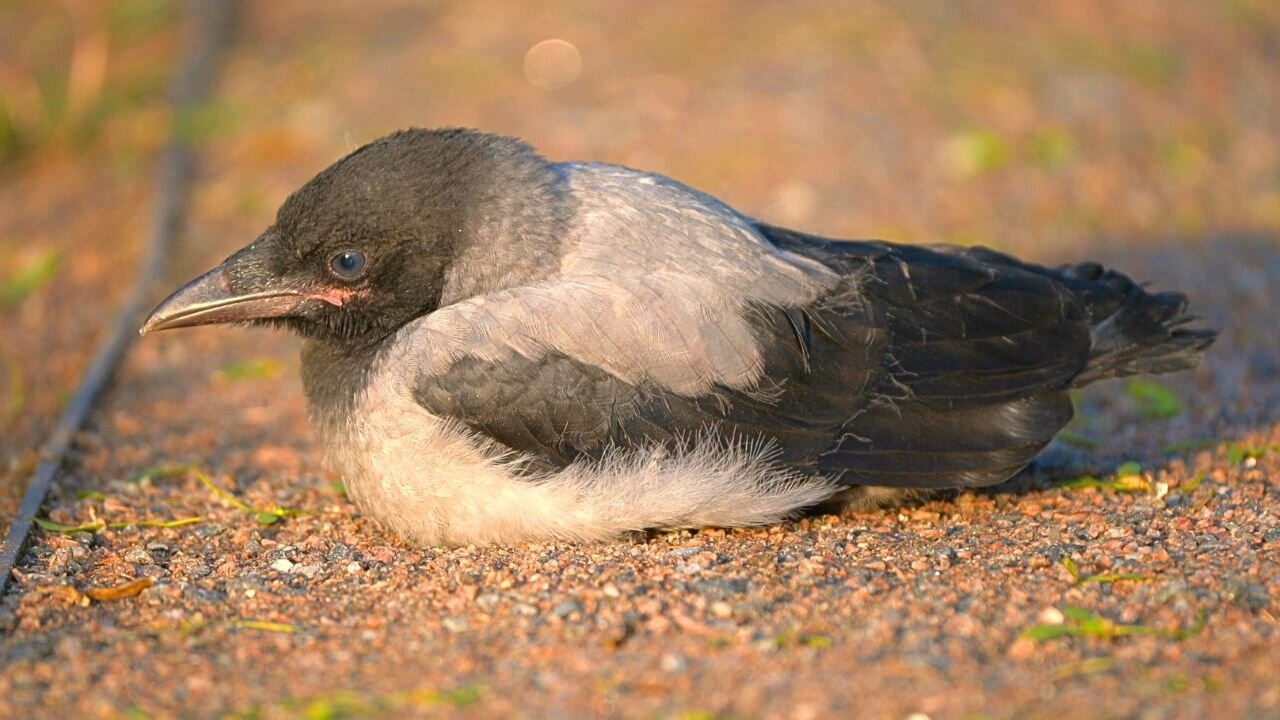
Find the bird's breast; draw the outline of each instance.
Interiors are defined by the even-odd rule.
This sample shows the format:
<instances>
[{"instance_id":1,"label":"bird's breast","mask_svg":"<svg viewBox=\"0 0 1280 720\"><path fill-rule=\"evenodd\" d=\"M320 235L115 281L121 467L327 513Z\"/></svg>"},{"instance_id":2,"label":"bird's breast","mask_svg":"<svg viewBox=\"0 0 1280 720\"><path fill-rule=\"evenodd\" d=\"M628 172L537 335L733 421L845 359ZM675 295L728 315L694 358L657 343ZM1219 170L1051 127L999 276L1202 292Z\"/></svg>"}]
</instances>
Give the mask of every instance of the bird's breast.
<instances>
[{"instance_id":1,"label":"bird's breast","mask_svg":"<svg viewBox=\"0 0 1280 720\"><path fill-rule=\"evenodd\" d=\"M418 404L393 366L374 367L346 411L333 407L312 408L312 419L326 446L330 463L341 476L351 499L364 513L413 542L426 545L448 545L508 543L553 537L586 539L605 536L603 529L594 528L590 519L584 520L579 496L574 490L518 475L517 458L503 448L451 420L434 415Z\"/></svg>"}]
</instances>

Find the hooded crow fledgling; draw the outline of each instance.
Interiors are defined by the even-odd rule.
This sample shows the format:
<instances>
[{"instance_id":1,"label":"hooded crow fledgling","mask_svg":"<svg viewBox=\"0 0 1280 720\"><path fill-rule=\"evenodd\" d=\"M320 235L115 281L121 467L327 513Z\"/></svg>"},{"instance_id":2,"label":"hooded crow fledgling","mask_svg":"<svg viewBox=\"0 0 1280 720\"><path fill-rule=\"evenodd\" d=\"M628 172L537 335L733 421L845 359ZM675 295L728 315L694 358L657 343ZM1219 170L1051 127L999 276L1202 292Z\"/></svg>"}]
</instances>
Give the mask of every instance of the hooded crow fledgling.
<instances>
[{"instance_id":1,"label":"hooded crow fledgling","mask_svg":"<svg viewBox=\"0 0 1280 720\"><path fill-rule=\"evenodd\" d=\"M362 147L319 174L289 198L262 236L162 302L141 331L241 321L287 327L303 336L302 371L308 410L359 508L415 542L456 544L548 539L600 539L637 529L768 524L820 503L881 503L916 491L996 485L1028 465L1073 415L1068 391L1099 379L1190 368L1214 338L1214 331L1190 327L1183 294L1147 292L1125 276L1090 263L1047 269L987 249L832 240L767 225L669 178L606 164L547 162L519 140L466 130L405 130Z\"/></svg>"}]
</instances>

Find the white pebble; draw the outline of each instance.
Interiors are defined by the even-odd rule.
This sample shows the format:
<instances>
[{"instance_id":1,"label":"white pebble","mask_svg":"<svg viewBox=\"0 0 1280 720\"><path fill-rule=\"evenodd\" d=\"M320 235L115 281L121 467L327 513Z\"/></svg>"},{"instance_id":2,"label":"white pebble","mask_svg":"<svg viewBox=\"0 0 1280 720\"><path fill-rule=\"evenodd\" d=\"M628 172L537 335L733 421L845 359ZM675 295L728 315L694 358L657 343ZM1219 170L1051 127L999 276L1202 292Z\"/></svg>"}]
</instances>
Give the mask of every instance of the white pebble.
<instances>
[{"instance_id":1,"label":"white pebble","mask_svg":"<svg viewBox=\"0 0 1280 720\"><path fill-rule=\"evenodd\" d=\"M1061 611L1057 608L1049 607L1041 611L1039 615L1039 621L1044 624L1051 625L1062 625L1065 621L1065 617Z\"/></svg>"}]
</instances>

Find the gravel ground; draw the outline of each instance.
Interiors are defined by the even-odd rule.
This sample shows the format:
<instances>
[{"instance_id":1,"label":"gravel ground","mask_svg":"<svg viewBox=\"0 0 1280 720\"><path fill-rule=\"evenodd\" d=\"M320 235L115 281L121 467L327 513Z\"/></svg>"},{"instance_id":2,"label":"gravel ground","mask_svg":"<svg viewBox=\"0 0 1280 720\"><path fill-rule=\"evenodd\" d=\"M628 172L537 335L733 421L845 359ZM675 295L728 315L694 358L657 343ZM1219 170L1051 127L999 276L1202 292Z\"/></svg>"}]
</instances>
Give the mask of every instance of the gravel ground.
<instances>
[{"instance_id":1,"label":"gravel ground","mask_svg":"<svg viewBox=\"0 0 1280 720\"><path fill-rule=\"evenodd\" d=\"M992 4L982 15L863 3L853 7L711 4L679 10L620 3L597 18L568 3L536 10L486 3L430 8L379 1L355 7L339 2L251 5L203 143L205 169L176 283L251 239L286 193L353 143L405 124L467 124L527 136L552 156L609 159L668 172L764 217L835 235L984 242L1046 262L1092 257L1191 295L1197 312L1225 333L1203 368L1146 385L1115 383L1082 393L1072 434L1011 484L887 512L807 518L767 528L662 534L611 544L442 549L408 547L356 513L325 466L303 413L294 339L259 331L214 328L148 337L134 349L41 516L68 528L37 531L0 609L0 716L165 717L501 716L750 717L1280 717L1280 413L1280 344L1273 317L1280 300L1280 86L1280 19L1267 4L1132 3L1111 12L1086 2L1055 17ZM65 257L60 273L5 314L3 361L23 376L27 398L0 441L15 480L128 275L146 206L145 173L130 174L120 155L146 159L157 143L133 128L156 114L147 104L111 118L83 150L41 144L0 180L0 241L29 253L52 247ZM529 85L520 62L530 45L559 35L582 49L583 78L553 93ZM172 28L162 22L112 56L112 78L173 53ZM114 524L197 520L173 527Z\"/></svg>"}]
</instances>

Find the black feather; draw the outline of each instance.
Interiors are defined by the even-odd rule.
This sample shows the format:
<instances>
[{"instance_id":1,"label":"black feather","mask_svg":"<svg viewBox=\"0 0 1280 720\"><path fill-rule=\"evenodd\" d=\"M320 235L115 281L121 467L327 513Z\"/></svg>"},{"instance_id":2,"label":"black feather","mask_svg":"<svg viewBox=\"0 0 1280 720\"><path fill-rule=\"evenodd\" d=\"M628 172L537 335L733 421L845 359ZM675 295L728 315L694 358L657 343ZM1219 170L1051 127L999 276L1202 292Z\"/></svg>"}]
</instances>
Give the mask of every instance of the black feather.
<instances>
[{"instance_id":1,"label":"black feather","mask_svg":"<svg viewBox=\"0 0 1280 720\"><path fill-rule=\"evenodd\" d=\"M850 284L803 308L756 308L750 315L766 360L762 385L778 392L750 392L719 386L699 397L684 397L652 383L631 384L558 353L493 363L469 357L459 358L447 372L418 378L417 400L431 412L458 419L513 449L537 455L559 468L581 457L599 458L610 447L658 443L672 445L707 429L738 438L773 441L786 464L858 484L927 488L990 484L1003 481L1030 462L1072 417L1065 389L1097 378L1155 367L1180 367L1213 336L1206 331L1180 329L1184 301L1177 295L1148 295L1122 275L1085 264L1053 271L983 249L901 247L882 243L835 242L761 225L761 230L781 247L817 259L845 275Z\"/></svg>"},{"instance_id":2,"label":"black feather","mask_svg":"<svg viewBox=\"0 0 1280 720\"><path fill-rule=\"evenodd\" d=\"M418 378L416 399L430 412L455 419L513 449L541 457L549 467L562 467L580 458L600 458L609 448L659 443L674 446L703 431L776 445L783 464L857 484L928 488L1000 483L1031 461L1072 417L1067 389L1089 379L1186 358L1183 337L1203 342L1206 332L1180 330L1182 306L1177 296L1147 294L1123 276L1087 264L1054 271L983 249L906 247L874 242L836 242L761 225L762 232L782 248L814 258L845 276L846 284L804 308L753 307L747 314L766 360L759 387L746 390L717 386L697 397L686 397L651 382L630 383L557 352L493 362L462 356L447 371Z\"/></svg>"}]
</instances>

